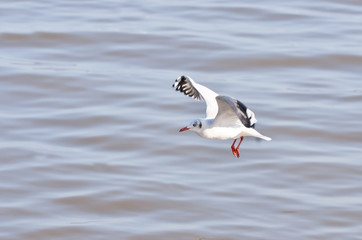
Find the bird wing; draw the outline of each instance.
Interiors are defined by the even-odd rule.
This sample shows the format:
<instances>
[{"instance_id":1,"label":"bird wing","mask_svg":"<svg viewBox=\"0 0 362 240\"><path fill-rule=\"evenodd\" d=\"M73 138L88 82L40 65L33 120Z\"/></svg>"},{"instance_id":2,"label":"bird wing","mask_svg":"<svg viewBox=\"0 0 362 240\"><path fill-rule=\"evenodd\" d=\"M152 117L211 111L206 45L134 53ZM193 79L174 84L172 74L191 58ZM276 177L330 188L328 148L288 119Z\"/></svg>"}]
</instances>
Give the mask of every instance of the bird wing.
<instances>
[{"instance_id":1,"label":"bird wing","mask_svg":"<svg viewBox=\"0 0 362 240\"><path fill-rule=\"evenodd\" d=\"M233 98L226 96L217 96L216 101L218 105L218 112L215 118L214 122L214 126L218 126L222 127L229 126L234 126L243 125L248 128L254 128L255 124L257 121L253 112L249 109L241 102Z\"/></svg>"},{"instance_id":2,"label":"bird wing","mask_svg":"<svg viewBox=\"0 0 362 240\"><path fill-rule=\"evenodd\" d=\"M176 79L174 84L173 85L173 86L176 90L181 92L188 96L193 98L197 100L204 100L206 103L206 118L213 118L217 115L218 111L218 105L216 101L216 96L217 98L218 94L206 87L193 81L190 77L186 76L180 76L180 77Z\"/></svg>"}]
</instances>

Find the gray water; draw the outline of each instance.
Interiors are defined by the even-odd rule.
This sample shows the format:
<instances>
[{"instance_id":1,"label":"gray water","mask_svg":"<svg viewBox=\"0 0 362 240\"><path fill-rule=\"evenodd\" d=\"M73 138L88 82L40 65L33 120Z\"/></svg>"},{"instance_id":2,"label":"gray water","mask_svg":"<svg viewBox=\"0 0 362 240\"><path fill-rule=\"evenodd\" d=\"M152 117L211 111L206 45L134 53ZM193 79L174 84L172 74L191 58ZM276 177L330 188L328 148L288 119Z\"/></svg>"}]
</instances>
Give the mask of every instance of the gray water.
<instances>
[{"instance_id":1,"label":"gray water","mask_svg":"<svg viewBox=\"0 0 362 240\"><path fill-rule=\"evenodd\" d=\"M362 24L362 1L178 1L49 1L3 1L0 7L0 119L0 239L10 240L15 239L88 239L156 240L165 239L195 240L238 239L258 240L305 239L362 239ZM205 105L172 90L171 86L177 77L184 74L219 93L234 96L254 111L258 120L257 130L274 139L270 142L246 138L240 147L242 157L234 158L230 148L232 140L222 141L205 140L190 132L178 133L179 129L192 119L205 116Z\"/></svg>"}]
</instances>

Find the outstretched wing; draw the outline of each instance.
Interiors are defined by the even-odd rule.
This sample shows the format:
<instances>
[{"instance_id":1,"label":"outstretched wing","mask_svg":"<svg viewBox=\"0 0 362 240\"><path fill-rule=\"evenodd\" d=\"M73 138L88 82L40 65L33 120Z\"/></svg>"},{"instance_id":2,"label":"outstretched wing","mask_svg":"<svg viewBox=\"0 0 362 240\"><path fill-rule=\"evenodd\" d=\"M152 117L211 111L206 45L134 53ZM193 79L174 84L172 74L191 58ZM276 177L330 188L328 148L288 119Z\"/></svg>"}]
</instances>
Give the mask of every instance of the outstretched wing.
<instances>
[{"instance_id":1,"label":"outstretched wing","mask_svg":"<svg viewBox=\"0 0 362 240\"><path fill-rule=\"evenodd\" d=\"M233 98L226 96L217 96L216 99L218 106L218 112L215 118L214 122L214 126L235 126L241 124L248 128L254 128L255 124L257 121L253 112L249 109L241 102Z\"/></svg>"},{"instance_id":2,"label":"outstretched wing","mask_svg":"<svg viewBox=\"0 0 362 240\"><path fill-rule=\"evenodd\" d=\"M204 86L197 83L187 76L180 76L180 77L176 79L174 84L173 85L173 86L176 90L181 92L188 96L193 98L197 100L204 100L206 103L206 118L213 118L217 115L218 109L218 105L216 101L216 96L217 98L218 94Z\"/></svg>"}]
</instances>

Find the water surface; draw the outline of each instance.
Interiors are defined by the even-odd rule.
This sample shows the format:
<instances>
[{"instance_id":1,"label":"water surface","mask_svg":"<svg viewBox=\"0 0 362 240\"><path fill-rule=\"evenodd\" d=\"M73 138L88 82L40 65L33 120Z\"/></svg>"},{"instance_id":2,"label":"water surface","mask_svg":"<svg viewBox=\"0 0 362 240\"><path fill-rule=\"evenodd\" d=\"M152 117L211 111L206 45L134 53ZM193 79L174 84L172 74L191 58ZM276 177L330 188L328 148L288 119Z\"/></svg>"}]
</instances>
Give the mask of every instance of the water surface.
<instances>
[{"instance_id":1,"label":"water surface","mask_svg":"<svg viewBox=\"0 0 362 240\"><path fill-rule=\"evenodd\" d=\"M362 69L362 3L358 1L250 2L185 1L177 3L157 1L87 1L77 2L69 1L9 1L0 6L0 51L0 97L1 165L0 170L1 210L0 239L128 239L132 240L187 239L193 240L238 239L359 239L362 234L362 125L362 87L361 83ZM179 129L192 119L204 116L205 105L174 91L171 86L175 78L184 74L218 92L238 98L256 113L258 131L274 139L268 142L246 138L241 146L241 158L234 158L230 149L231 141L214 141L202 139L191 133L177 133Z\"/></svg>"}]
</instances>

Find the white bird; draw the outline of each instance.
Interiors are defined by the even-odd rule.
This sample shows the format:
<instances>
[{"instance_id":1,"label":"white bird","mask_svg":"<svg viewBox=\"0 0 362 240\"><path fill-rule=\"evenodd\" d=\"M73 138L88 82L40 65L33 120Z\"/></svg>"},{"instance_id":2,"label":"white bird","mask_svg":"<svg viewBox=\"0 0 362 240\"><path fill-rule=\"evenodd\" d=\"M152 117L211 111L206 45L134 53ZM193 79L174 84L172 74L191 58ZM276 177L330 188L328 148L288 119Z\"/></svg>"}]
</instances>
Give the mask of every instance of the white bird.
<instances>
[{"instance_id":1,"label":"white bird","mask_svg":"<svg viewBox=\"0 0 362 240\"><path fill-rule=\"evenodd\" d=\"M261 134L254 129L256 121L255 114L242 103L234 98L227 96L223 96L218 94L204 86L197 83L187 76L180 76L175 81L173 87L184 94L197 100L204 100L206 103L206 117L193 120L186 126L178 130L181 132L188 130L194 131L200 136L207 139L216 139L220 140L235 139L231 147L234 156L240 157L239 147L245 136L251 136L269 141L272 139ZM240 137L240 141L237 147L235 149L235 142Z\"/></svg>"}]
</instances>

